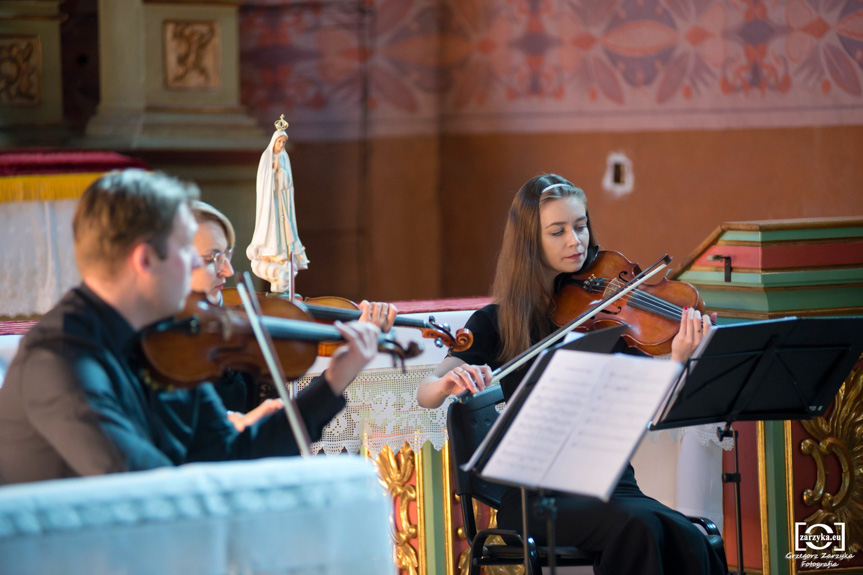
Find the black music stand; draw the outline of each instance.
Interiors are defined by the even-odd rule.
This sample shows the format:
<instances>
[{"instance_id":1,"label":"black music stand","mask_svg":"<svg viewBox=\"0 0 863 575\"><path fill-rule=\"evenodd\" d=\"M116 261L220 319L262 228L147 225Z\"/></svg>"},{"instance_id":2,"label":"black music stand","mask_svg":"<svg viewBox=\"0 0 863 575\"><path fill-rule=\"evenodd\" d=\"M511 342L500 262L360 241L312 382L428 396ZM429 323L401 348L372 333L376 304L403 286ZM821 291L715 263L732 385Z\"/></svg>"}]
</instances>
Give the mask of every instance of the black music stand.
<instances>
[{"instance_id":1,"label":"black music stand","mask_svg":"<svg viewBox=\"0 0 863 575\"><path fill-rule=\"evenodd\" d=\"M619 325L587 333L574 340L557 344L541 352L521 381L512 396L508 399L506 407L491 428L483 441L476 449L470 461L462 466L463 471L481 474L478 470L483 468L502 439L556 351L560 349L566 350L608 354L621 349L622 343L621 336L626 326ZM554 520L556 513L554 497L548 490L538 489L541 498L538 503L546 518L548 535L549 565L552 575L556 572L554 549L555 545L555 533ZM528 528L528 520L526 486L500 481L502 483L520 487L522 504L522 538L524 542L524 572L529 573Z\"/></svg>"},{"instance_id":2,"label":"black music stand","mask_svg":"<svg viewBox=\"0 0 863 575\"><path fill-rule=\"evenodd\" d=\"M735 444L735 462L737 468L736 434L730 427L734 421L792 420L809 419L824 414L863 351L863 317L790 318L716 327L705 339L687 363L674 388L673 399L655 420L652 429L667 429L707 423L725 422L725 427L717 429L720 437L733 437ZM733 474L724 474L724 481L735 483L735 501L737 528L738 574L743 575L742 538L740 503L740 477L738 468Z\"/></svg>"}]
</instances>

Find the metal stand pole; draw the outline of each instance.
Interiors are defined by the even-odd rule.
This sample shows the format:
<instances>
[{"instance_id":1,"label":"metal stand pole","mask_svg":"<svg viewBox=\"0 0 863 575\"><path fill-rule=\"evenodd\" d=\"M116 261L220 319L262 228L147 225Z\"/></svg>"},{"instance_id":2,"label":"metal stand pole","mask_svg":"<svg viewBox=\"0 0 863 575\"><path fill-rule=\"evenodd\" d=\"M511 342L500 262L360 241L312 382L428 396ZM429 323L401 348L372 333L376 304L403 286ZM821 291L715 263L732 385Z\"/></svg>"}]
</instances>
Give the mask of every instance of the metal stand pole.
<instances>
[{"instance_id":1,"label":"metal stand pole","mask_svg":"<svg viewBox=\"0 0 863 575\"><path fill-rule=\"evenodd\" d=\"M530 568L530 552L528 534L527 498L526 493L526 488L522 486L520 489L521 493L522 513L522 532L524 561L524 569L523 573L526 575L533 575Z\"/></svg>"},{"instance_id":2,"label":"metal stand pole","mask_svg":"<svg viewBox=\"0 0 863 575\"><path fill-rule=\"evenodd\" d=\"M547 550L548 564L551 575L556 575L555 531L556 515L556 506L554 497L550 497L542 495L540 501L536 504L540 506L541 513L546 517L547 535Z\"/></svg>"},{"instance_id":3,"label":"metal stand pole","mask_svg":"<svg viewBox=\"0 0 863 575\"><path fill-rule=\"evenodd\" d=\"M738 432L730 428L730 423L727 423L725 429L717 428L717 434L721 440L727 437L731 437L733 441L733 449L735 465L733 473L722 473L722 479L723 483L734 483L734 493L736 528L737 562L737 570L731 573L738 575L745 575L743 560L743 546L740 491L741 476L739 470L739 459L737 446L738 436Z\"/></svg>"}]
</instances>

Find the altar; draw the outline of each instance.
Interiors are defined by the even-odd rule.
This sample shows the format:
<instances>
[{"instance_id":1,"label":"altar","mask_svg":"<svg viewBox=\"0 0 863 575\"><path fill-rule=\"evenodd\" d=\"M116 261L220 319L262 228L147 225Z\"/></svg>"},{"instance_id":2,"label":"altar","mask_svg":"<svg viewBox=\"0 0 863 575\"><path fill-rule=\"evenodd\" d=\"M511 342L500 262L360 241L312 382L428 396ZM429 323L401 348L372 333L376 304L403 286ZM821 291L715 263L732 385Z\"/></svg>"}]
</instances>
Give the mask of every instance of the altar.
<instances>
[{"instance_id":1,"label":"altar","mask_svg":"<svg viewBox=\"0 0 863 575\"><path fill-rule=\"evenodd\" d=\"M0 293L4 294L0 318L29 317L47 312L67 289L79 283L80 278L75 265L72 237L72 219L77 199L90 184L107 171L131 167L146 167L142 162L113 152L43 150L0 151L0 244L8 249L0 250Z\"/></svg>"}]
</instances>

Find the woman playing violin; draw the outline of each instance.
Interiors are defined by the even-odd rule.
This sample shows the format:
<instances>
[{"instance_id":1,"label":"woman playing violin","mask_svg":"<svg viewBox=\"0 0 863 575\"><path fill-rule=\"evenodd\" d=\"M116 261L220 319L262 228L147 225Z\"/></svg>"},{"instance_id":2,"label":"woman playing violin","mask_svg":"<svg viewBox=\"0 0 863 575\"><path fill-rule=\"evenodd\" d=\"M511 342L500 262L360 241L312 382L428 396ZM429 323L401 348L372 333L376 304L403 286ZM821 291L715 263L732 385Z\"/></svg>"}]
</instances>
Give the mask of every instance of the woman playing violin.
<instances>
[{"instance_id":1,"label":"woman playing violin","mask_svg":"<svg viewBox=\"0 0 863 575\"><path fill-rule=\"evenodd\" d=\"M417 391L418 404L430 408L439 407L450 394L482 391L491 381L493 371L556 329L550 318L553 312L556 281L560 274L572 274L588 268L596 252L596 238L592 231L584 193L563 177L549 174L533 178L523 185L514 198L507 221L493 287L495 303L475 312L465 325L474 333L474 344L469 350L454 353L440 364L433 376L421 384ZM573 497L557 497L557 543L596 552L595 572L606 574L725 573L723 563L699 530L684 516L642 493L636 483L633 467L628 465L609 502ZM691 308L683 313L678 334L673 340L671 359L684 362L711 325L710 318ZM522 525L520 491L511 488L505 496L498 514L500 527L520 530ZM509 398L524 373L522 369L501 380L505 395ZM535 504L528 502L530 528L534 534L545 533L544 521L533 515Z\"/></svg>"},{"instance_id":2,"label":"woman playing violin","mask_svg":"<svg viewBox=\"0 0 863 575\"><path fill-rule=\"evenodd\" d=\"M233 254L236 236L233 226L227 217L211 205L201 201L193 201L192 212L198 224L198 228L193 240L194 246L202 261L202 265L192 271L192 291L204 294L208 301L215 305L222 305L223 300L222 293L227 279L234 275L231 259ZM228 411L228 417L240 431L265 416L280 410L283 406L271 384L256 380L246 373L230 371L213 383ZM359 306L363 313L359 321L373 323L385 331L389 331L397 313L396 307L385 303L363 301ZM337 355L333 357L333 362L328 370L329 374L340 378L343 371L352 379L355 375L353 367L347 370L343 369Z\"/></svg>"}]
</instances>

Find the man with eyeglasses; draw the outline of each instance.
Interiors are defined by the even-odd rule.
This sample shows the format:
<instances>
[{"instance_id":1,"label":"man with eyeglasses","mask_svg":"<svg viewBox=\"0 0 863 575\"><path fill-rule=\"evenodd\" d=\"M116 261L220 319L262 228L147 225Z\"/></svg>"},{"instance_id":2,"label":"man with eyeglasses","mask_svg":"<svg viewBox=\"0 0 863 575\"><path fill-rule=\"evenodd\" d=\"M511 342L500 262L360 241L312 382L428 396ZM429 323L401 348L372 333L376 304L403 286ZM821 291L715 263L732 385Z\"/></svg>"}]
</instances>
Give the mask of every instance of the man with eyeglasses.
<instances>
[{"instance_id":1,"label":"man with eyeglasses","mask_svg":"<svg viewBox=\"0 0 863 575\"><path fill-rule=\"evenodd\" d=\"M75 257L83 284L69 291L24 338L0 391L0 484L4 484L148 469L197 461L214 461L297 454L298 447L285 417L268 417L241 432L228 420L224 406L211 384L168 392L145 382L136 338L143 327L180 312L191 289L193 269L202 269L202 259L194 243L197 226L189 203L198 196L197 188L162 174L133 169L104 175L86 190L77 205L73 222ZM324 425L344 407L343 390L376 354L379 329L369 322L338 326L347 343L325 373L297 396L298 407L312 440L319 438ZM202 254L226 269L228 245Z\"/></svg>"}]
</instances>

